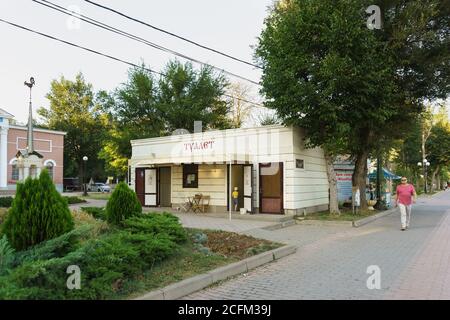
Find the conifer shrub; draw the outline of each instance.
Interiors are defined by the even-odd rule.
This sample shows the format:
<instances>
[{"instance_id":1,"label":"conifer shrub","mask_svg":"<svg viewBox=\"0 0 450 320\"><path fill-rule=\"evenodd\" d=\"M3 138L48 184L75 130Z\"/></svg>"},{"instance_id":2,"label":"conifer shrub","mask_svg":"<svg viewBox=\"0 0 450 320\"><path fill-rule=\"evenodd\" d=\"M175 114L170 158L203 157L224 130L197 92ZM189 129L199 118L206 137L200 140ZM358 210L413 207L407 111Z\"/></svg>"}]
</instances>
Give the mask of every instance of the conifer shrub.
<instances>
[{"instance_id":1,"label":"conifer shrub","mask_svg":"<svg viewBox=\"0 0 450 320\"><path fill-rule=\"evenodd\" d=\"M106 220L106 217L105 208L101 207L81 207L81 210L91 215L95 218L101 220Z\"/></svg>"},{"instance_id":2,"label":"conifer shrub","mask_svg":"<svg viewBox=\"0 0 450 320\"><path fill-rule=\"evenodd\" d=\"M122 226L134 234L139 232L149 234L167 234L171 239L173 241L177 243L184 243L187 239L187 235L186 231L182 226L179 221L178 217L168 213L159 214L155 213L129 218L122 222Z\"/></svg>"},{"instance_id":3,"label":"conifer shrub","mask_svg":"<svg viewBox=\"0 0 450 320\"><path fill-rule=\"evenodd\" d=\"M80 198L76 196L65 196L63 197L67 200L68 204L73 204L84 203L88 202L84 199Z\"/></svg>"},{"instance_id":4,"label":"conifer shrub","mask_svg":"<svg viewBox=\"0 0 450 320\"><path fill-rule=\"evenodd\" d=\"M0 206L0 232L1 230L1 225L4 221L6 218L8 211L9 210L5 208L1 208Z\"/></svg>"},{"instance_id":5,"label":"conifer shrub","mask_svg":"<svg viewBox=\"0 0 450 320\"><path fill-rule=\"evenodd\" d=\"M13 201L13 197L9 196L5 197L0 197L0 207L7 208L11 207L11 205Z\"/></svg>"},{"instance_id":6,"label":"conifer shrub","mask_svg":"<svg viewBox=\"0 0 450 320\"><path fill-rule=\"evenodd\" d=\"M74 225L73 219L66 200L62 197L56 189L47 171L43 170L38 179L29 178L23 183L18 183L15 197L2 228L2 233L6 235L12 247L18 250L22 250L40 243L49 239L55 238L73 229Z\"/></svg>"},{"instance_id":7,"label":"conifer shrub","mask_svg":"<svg viewBox=\"0 0 450 320\"><path fill-rule=\"evenodd\" d=\"M106 208L106 217L108 222L114 224L119 225L123 221L128 218L142 214L142 208L140 203L135 192L128 187L124 182L120 182L116 187L107 203Z\"/></svg>"},{"instance_id":8,"label":"conifer shrub","mask_svg":"<svg viewBox=\"0 0 450 320\"><path fill-rule=\"evenodd\" d=\"M108 232L92 238L93 225L84 225L57 238L46 241L38 245L17 253L10 273L4 275L0 274L0 300L7 299L109 299L126 290L126 282L140 276L147 270L151 269L155 264L164 260L175 254L180 246L173 241L173 237L165 233L147 233L145 228L137 230L126 227L120 228L113 228ZM69 265L78 265L82 273L81 282L81 290L67 290L66 283L68 275L66 271Z\"/></svg>"},{"instance_id":9,"label":"conifer shrub","mask_svg":"<svg viewBox=\"0 0 450 320\"><path fill-rule=\"evenodd\" d=\"M9 269L11 263L13 259L15 250L11 247L7 239L6 235L4 235L0 240L0 275L8 269Z\"/></svg>"}]
</instances>

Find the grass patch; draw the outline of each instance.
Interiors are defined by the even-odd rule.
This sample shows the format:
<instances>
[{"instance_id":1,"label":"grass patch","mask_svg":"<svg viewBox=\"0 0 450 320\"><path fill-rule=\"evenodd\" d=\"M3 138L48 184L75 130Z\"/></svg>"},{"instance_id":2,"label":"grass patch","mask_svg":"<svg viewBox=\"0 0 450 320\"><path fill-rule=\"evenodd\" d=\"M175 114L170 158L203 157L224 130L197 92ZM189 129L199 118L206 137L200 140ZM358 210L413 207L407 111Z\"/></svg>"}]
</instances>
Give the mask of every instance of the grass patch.
<instances>
[{"instance_id":1,"label":"grass patch","mask_svg":"<svg viewBox=\"0 0 450 320\"><path fill-rule=\"evenodd\" d=\"M351 209L343 208L340 215L332 215L327 211L322 211L314 213L309 214L303 218L306 220L310 220L331 221L354 221L372 216L376 214L382 212L377 210L360 210L354 214Z\"/></svg>"},{"instance_id":2,"label":"grass patch","mask_svg":"<svg viewBox=\"0 0 450 320\"><path fill-rule=\"evenodd\" d=\"M186 244L179 250L178 254L166 260L155 265L149 270L138 277L130 281L127 285L122 295L116 298L127 298L131 299L144 294L149 291L155 290L183 280L228 264L239 260L237 258L227 257L215 254L207 254L197 251L193 243L191 242Z\"/></svg>"},{"instance_id":3,"label":"grass patch","mask_svg":"<svg viewBox=\"0 0 450 320\"><path fill-rule=\"evenodd\" d=\"M137 297L146 293L212 270L263 252L283 246L283 244L271 242L269 241L235 233L222 231L194 229L187 229L189 240L179 251L176 255L166 260L154 265L151 270L147 271L139 277L129 282L127 290L130 294L126 297L130 299Z\"/></svg>"}]
</instances>

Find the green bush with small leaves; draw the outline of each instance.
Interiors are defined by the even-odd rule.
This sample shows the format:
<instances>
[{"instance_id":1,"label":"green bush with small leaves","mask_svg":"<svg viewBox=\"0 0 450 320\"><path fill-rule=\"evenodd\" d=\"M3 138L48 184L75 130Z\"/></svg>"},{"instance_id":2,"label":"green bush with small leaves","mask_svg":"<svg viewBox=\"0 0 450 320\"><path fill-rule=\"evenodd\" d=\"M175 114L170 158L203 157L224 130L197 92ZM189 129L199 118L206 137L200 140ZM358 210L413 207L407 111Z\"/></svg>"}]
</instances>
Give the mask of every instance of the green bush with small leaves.
<instances>
[{"instance_id":1,"label":"green bush with small leaves","mask_svg":"<svg viewBox=\"0 0 450 320\"><path fill-rule=\"evenodd\" d=\"M5 234L0 240L0 275L8 270L9 270L12 261L14 257L15 250L11 247Z\"/></svg>"},{"instance_id":2,"label":"green bush with small leaves","mask_svg":"<svg viewBox=\"0 0 450 320\"><path fill-rule=\"evenodd\" d=\"M88 202L84 199L80 198L76 196L64 196L64 197L67 201L69 205L72 204L85 203Z\"/></svg>"},{"instance_id":3,"label":"green bush with small leaves","mask_svg":"<svg viewBox=\"0 0 450 320\"><path fill-rule=\"evenodd\" d=\"M128 187L128 185L121 181L116 187L107 203L106 208L106 218L109 223L118 225L123 221L128 218L142 214L142 207L139 201L135 192Z\"/></svg>"},{"instance_id":4,"label":"green bush with small leaves","mask_svg":"<svg viewBox=\"0 0 450 320\"><path fill-rule=\"evenodd\" d=\"M11 245L17 250L23 250L47 240L57 237L73 229L74 225L73 219L65 199L59 193L56 189L47 171L43 170L38 179L27 178L24 183L18 183L15 197L6 219L2 225L2 233L6 235Z\"/></svg>"},{"instance_id":5,"label":"green bush with small leaves","mask_svg":"<svg viewBox=\"0 0 450 320\"><path fill-rule=\"evenodd\" d=\"M106 213L105 208L99 207L81 207L81 210L93 216L94 218L102 220L106 220Z\"/></svg>"},{"instance_id":6,"label":"green bush with small leaves","mask_svg":"<svg viewBox=\"0 0 450 320\"><path fill-rule=\"evenodd\" d=\"M131 281L153 267L157 263L174 255L180 247L179 243L186 237L184 230L176 217L168 214L160 215L155 214L129 218L122 222L120 227L113 227L107 232L100 235L92 236L94 226L89 224L81 226L65 234L15 254L10 272L4 275L0 275L0 299L114 299L127 290L127 281ZM72 265L79 266L81 273L81 290L67 290L66 282L68 277L67 268Z\"/></svg>"},{"instance_id":7,"label":"green bush with small leaves","mask_svg":"<svg viewBox=\"0 0 450 320\"><path fill-rule=\"evenodd\" d=\"M6 196L8 197L0 197L0 207L4 208L8 208L11 207L12 203L14 198L10 196Z\"/></svg>"},{"instance_id":8,"label":"green bush with small leaves","mask_svg":"<svg viewBox=\"0 0 450 320\"><path fill-rule=\"evenodd\" d=\"M161 214L153 213L151 214L146 214L130 218L122 222L122 226L131 232L135 233L140 232L147 233L160 234L164 233L171 237L172 240L177 243L184 243L187 239L187 235L185 230L180 223L178 218L172 214L166 213Z\"/></svg>"}]
</instances>

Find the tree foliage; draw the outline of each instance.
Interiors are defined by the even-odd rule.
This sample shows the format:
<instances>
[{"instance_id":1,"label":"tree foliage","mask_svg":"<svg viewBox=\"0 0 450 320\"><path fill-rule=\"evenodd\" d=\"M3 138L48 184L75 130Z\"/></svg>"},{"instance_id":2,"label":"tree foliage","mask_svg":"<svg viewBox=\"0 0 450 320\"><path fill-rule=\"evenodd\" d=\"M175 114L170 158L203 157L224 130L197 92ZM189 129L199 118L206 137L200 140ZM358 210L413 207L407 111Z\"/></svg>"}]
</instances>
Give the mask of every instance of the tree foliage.
<instances>
[{"instance_id":1,"label":"tree foliage","mask_svg":"<svg viewBox=\"0 0 450 320\"><path fill-rule=\"evenodd\" d=\"M126 174L128 160L131 156L131 149L130 140L168 135L177 129L186 129L193 133L194 121L202 121L204 129L218 129L229 128L231 124L227 116L229 108L227 103L222 97L228 84L223 75L214 73L211 68L203 68L195 71L190 63L183 64L177 61L172 61L167 64L160 79L156 79L150 72L142 68L134 68L130 69L127 82L119 88L106 99L106 103L110 121L108 138L104 140L100 154L100 157L106 161L109 170L122 176Z\"/></svg>"},{"instance_id":2,"label":"tree foliage","mask_svg":"<svg viewBox=\"0 0 450 320\"><path fill-rule=\"evenodd\" d=\"M18 183L15 198L2 227L2 231L7 237L11 245L18 250L22 250L46 240L57 237L73 229L74 223L67 202L59 193L52 182L47 170L43 170L38 179L27 178L24 183Z\"/></svg>"},{"instance_id":3,"label":"tree foliage","mask_svg":"<svg viewBox=\"0 0 450 320\"><path fill-rule=\"evenodd\" d=\"M63 131L67 133L64 139L64 175L70 177L81 176L83 168L83 156L88 156L87 168L87 172L86 176L93 176L97 178L103 178L103 162L98 158L97 154L101 147L101 142L104 137L105 131L106 119L102 111L101 106L97 100L102 101L100 97L96 97L91 84L87 83L80 72L73 81L62 77L58 80L53 80L47 98L50 102L49 108L40 108L37 113L42 117L44 126L50 129Z\"/></svg>"},{"instance_id":4,"label":"tree foliage","mask_svg":"<svg viewBox=\"0 0 450 320\"><path fill-rule=\"evenodd\" d=\"M107 203L106 210L106 217L108 222L114 224L119 224L126 219L133 216L140 215L142 212L142 208L140 203L135 192L129 188L127 184L121 181L116 187Z\"/></svg>"},{"instance_id":5,"label":"tree foliage","mask_svg":"<svg viewBox=\"0 0 450 320\"><path fill-rule=\"evenodd\" d=\"M263 69L263 92L268 99L267 106L274 109L286 124L293 124L305 128L310 146L322 146L328 154L349 153L355 157L355 171L353 177L353 185L361 189L361 204L365 206L365 179L367 158L372 154L378 153L382 147L391 143L393 139L402 137L421 109L423 99L445 98L448 94L449 72L449 39L448 8L443 1L434 0L429 3L421 1L376 1L346 0L338 1L316 0L287 0L276 2L267 19L256 50L256 54ZM379 4L383 13L383 30L369 30L366 25L367 15L365 11L368 5ZM387 130L395 126L396 130Z\"/></svg>"}]
</instances>

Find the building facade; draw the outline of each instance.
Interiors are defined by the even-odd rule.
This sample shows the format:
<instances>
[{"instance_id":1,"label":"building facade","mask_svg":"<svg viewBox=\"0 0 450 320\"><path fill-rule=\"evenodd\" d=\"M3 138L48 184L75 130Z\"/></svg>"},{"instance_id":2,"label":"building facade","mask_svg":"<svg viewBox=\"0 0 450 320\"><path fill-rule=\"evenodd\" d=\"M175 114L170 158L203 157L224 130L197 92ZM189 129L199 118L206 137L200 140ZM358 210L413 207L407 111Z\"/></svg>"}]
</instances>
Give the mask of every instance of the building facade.
<instances>
[{"instance_id":1,"label":"building facade","mask_svg":"<svg viewBox=\"0 0 450 320\"><path fill-rule=\"evenodd\" d=\"M186 202L188 197L200 194L210 196L210 212L226 212L229 208L231 190L237 187L239 192L239 208L244 208L253 213L288 214L302 214L327 209L329 202L328 184L325 161L322 149L318 148L311 149L305 148L302 131L298 128L279 126L264 126L264 127L211 131L131 141L133 155L129 161L129 175L130 187L134 189L143 205L178 208Z\"/></svg>"},{"instance_id":2,"label":"building facade","mask_svg":"<svg viewBox=\"0 0 450 320\"><path fill-rule=\"evenodd\" d=\"M49 130L10 124L14 116L0 108L0 190L15 190L17 182L21 181L28 176L36 177L44 167L47 169L58 190L62 192L63 186L63 168L64 140L65 132ZM29 138L29 132L31 128L32 149L28 153Z\"/></svg>"}]
</instances>

